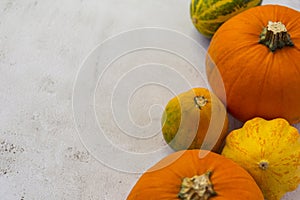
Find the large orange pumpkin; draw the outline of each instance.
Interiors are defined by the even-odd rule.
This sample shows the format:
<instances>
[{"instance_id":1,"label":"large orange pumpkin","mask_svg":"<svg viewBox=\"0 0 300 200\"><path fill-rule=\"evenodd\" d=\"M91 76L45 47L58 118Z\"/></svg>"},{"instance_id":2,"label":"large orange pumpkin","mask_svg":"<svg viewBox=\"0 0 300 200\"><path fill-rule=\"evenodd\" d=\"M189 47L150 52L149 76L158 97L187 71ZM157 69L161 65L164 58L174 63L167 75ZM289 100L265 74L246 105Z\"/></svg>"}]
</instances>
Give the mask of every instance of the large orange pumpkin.
<instances>
[{"instance_id":1,"label":"large orange pumpkin","mask_svg":"<svg viewBox=\"0 0 300 200\"><path fill-rule=\"evenodd\" d=\"M252 177L249 173L237 164L230 160L218 154L204 150L182 150L169 155L155 165L142 175L133 188L127 198L127 200L205 200L209 199L218 200L262 200L264 199L261 191Z\"/></svg>"},{"instance_id":2,"label":"large orange pumpkin","mask_svg":"<svg viewBox=\"0 0 300 200\"><path fill-rule=\"evenodd\" d=\"M258 116L267 119L271 119L280 117L286 119L291 123L296 123L300 122L300 12L284 6L276 5L265 5L252 8L233 17L223 24L217 31L212 39L208 50L211 60L207 58L207 73L210 84L216 94L224 101L226 100L229 112L235 117L241 121L245 121ZM226 92L226 98L219 90L220 84L224 84ZM218 73L220 74L221 80L218 80Z\"/></svg>"}]
</instances>

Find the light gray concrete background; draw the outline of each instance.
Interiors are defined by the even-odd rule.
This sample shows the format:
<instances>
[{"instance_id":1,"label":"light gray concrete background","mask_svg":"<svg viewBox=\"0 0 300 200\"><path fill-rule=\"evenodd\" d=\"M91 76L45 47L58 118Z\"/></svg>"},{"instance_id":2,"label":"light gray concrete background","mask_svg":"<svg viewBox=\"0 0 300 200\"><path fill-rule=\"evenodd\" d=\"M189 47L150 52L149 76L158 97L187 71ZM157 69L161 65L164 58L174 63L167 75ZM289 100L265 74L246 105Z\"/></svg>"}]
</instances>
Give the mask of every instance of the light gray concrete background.
<instances>
[{"instance_id":1,"label":"light gray concrete background","mask_svg":"<svg viewBox=\"0 0 300 200\"><path fill-rule=\"evenodd\" d=\"M99 135L95 134L95 138L86 138L85 131L74 119L72 96L76 78L83 65L95 65L96 59L89 56L98 45L108 38L125 31L146 27L157 27L176 31L197 42L205 48L209 42L194 29L189 17L189 1L185 0L57 0L48 1L44 0L0 0L0 7L0 174L0 200L50 200L54 199L113 200L125 199L130 190L140 176L140 170L153 164L158 159L171 152L165 146L158 129L162 107L173 94L159 84L143 84L148 82L136 82L138 86L148 90L140 90L132 85L126 85L126 80L168 80L168 74L175 71L184 74L184 78L178 82L196 84L199 77L185 60L168 52L146 49L134 52L118 59L103 74L102 78L91 79L98 85L93 94L95 98L95 113L107 139L134 157L126 157L126 162L118 163L118 154L113 152L104 156L114 161L108 165L98 155L106 151L106 146L102 147L97 146L97 139ZM153 69L161 64L178 66L176 70L168 68L166 72L160 72L162 78L156 79L155 70L142 74L137 70L132 70L131 66L139 66L152 60L156 62ZM300 1L285 0L265 0L264 4L270 3L287 5L300 11ZM134 164L136 155L145 155L158 149L163 150L141 163ZM176 74L168 81L172 90L177 92L187 87L176 84ZM285 195L284 200L298 200L300 196L300 189ZM232 121L231 127L238 127L240 123ZM123 95L129 99L119 99L118 93ZM80 120L90 119L81 114ZM150 135L144 130L150 130L155 135ZM84 102L85 95L77 98ZM127 86L133 90L126 93ZM86 77L87 86L91 80ZM96 144L91 149L90 142ZM120 135L124 131L128 136ZM120 120L119 116L126 116ZM110 48L106 51L114 51Z\"/></svg>"}]
</instances>

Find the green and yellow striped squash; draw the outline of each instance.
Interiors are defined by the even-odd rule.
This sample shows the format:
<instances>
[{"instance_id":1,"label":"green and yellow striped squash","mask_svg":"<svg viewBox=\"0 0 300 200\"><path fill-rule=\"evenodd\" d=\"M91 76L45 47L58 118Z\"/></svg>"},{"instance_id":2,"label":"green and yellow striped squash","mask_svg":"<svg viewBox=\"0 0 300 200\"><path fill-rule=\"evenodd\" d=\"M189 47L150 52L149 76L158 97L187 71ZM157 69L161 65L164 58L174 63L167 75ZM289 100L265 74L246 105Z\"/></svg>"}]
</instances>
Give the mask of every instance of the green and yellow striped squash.
<instances>
[{"instance_id":1,"label":"green and yellow striped squash","mask_svg":"<svg viewBox=\"0 0 300 200\"><path fill-rule=\"evenodd\" d=\"M197 30L206 37L211 38L219 27L226 21L230 18L234 16L243 11L253 7L261 5L262 0L192 0L190 6L190 13L192 21Z\"/></svg>"}]
</instances>

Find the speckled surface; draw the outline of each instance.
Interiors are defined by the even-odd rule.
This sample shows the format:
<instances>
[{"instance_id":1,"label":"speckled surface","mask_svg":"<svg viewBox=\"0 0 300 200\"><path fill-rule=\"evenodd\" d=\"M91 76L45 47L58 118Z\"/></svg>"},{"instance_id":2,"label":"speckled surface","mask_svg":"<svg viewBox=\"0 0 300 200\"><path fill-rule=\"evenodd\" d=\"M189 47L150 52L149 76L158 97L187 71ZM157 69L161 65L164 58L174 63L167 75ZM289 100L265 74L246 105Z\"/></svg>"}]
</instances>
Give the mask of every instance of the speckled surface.
<instances>
[{"instance_id":1,"label":"speckled surface","mask_svg":"<svg viewBox=\"0 0 300 200\"><path fill-rule=\"evenodd\" d=\"M1 73L0 84L0 200L50 200L54 199L113 200L125 199L128 193L140 175L141 170L153 164L156 160L171 152L165 146L158 129L162 107L173 94L167 88L175 92L181 91L191 85L198 84L194 69L186 60L169 52L155 49L145 49L128 54L119 58L103 72L101 66L92 73L101 77L83 77L82 82L78 85L83 67L95 64L97 58L92 58L93 52L97 52L98 45L108 38L125 31L146 27L158 27L172 33L172 37L195 42L206 48L208 44L208 40L199 35L191 23L189 16L189 0L141 0L54 0L50 1L36 0L0 0L0 69ZM98 124L108 140L128 154L122 162L118 162L118 149L102 156L107 144L98 143L83 133L92 133L93 129L79 127L88 124L88 115L81 115L81 103L90 100L89 96L81 96L76 86L82 87L83 91L92 82L97 85L90 95L94 95L95 113L98 119ZM263 2L287 5L300 11L300 1L285 0L276 1L267 0ZM298 200L300 196L300 189L285 195L284 200ZM143 66L143 62L152 66L153 71L145 71L133 70L132 66ZM132 40L139 44L144 39L137 36L133 39L129 39L127 45L133 45ZM116 49L123 49L119 46L110 46L106 52L112 52ZM169 72L180 72L182 80L177 79L178 73L171 76ZM145 156L144 162L137 160L135 156ZM179 51L171 42L165 45ZM178 66L173 68L157 68L160 66ZM233 122L231 126L239 126L239 122ZM106 158L113 161L108 164L104 162ZM157 73L164 78L157 79ZM130 115L125 114L130 109ZM75 92L75 106L73 103ZM93 105L87 104L87 108ZM119 112L116 116L116 108Z\"/></svg>"}]
</instances>

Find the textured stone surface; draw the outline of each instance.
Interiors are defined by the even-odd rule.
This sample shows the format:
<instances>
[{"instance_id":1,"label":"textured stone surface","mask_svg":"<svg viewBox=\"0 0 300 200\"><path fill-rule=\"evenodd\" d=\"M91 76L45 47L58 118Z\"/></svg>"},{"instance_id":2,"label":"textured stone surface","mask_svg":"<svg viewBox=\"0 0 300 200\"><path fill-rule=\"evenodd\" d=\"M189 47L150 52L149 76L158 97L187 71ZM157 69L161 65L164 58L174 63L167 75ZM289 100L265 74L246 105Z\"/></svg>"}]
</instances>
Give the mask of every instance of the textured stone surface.
<instances>
[{"instance_id":1,"label":"textured stone surface","mask_svg":"<svg viewBox=\"0 0 300 200\"><path fill-rule=\"evenodd\" d=\"M92 199L115 200L124 199L141 173L134 173L122 172L116 167L109 167L94 156L83 142L84 136L79 134L74 123L72 105L72 92L77 73L84 61L95 47L106 39L121 32L143 27L159 27L174 30L184 34L192 38L204 47L208 46L208 40L198 34L189 19L189 0L146 0L142 1L134 0L28 0L23 1L9 0L0 0L0 69L1 73L0 84L0 200L53 199ZM135 125L145 127L151 122L158 123L162 105L167 101L172 94L162 95L157 98L152 95L146 96L145 90L135 90L128 101L128 108L133 105L137 105L131 116ZM159 134L155 135L152 140L141 143L137 140L133 144L126 137L111 133L115 133L114 121L101 115L101 105L98 101L96 113L106 123L104 127L108 137L127 151L142 152L155 151L156 145L160 148L165 145ZM114 77L122 77L122 69L126 71L123 64L148 58L147 62L153 58L163 63L167 62L161 52L154 54L145 52L140 56L138 51L134 58L120 62L113 65L120 67L120 71L116 70L104 78L114 80ZM300 1L266 1L264 3L276 3L288 5L300 10ZM192 78L193 70L187 63L177 57L176 63L167 63L187 67L187 76ZM96 93L96 98L104 98L112 94L105 88L105 83L98 88L100 93ZM284 199L295 200L300 198L298 190L286 195ZM150 91L166 92L153 84L148 86ZM152 100L161 107L152 107ZM233 122L232 127L239 126L239 122ZM106 155L113 160L116 155ZM157 131L158 124L153 127L153 131ZM144 79L140 75L136 80ZM151 77L151 73L144 76ZM120 126L124 125L120 119Z\"/></svg>"}]
</instances>

